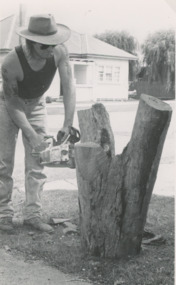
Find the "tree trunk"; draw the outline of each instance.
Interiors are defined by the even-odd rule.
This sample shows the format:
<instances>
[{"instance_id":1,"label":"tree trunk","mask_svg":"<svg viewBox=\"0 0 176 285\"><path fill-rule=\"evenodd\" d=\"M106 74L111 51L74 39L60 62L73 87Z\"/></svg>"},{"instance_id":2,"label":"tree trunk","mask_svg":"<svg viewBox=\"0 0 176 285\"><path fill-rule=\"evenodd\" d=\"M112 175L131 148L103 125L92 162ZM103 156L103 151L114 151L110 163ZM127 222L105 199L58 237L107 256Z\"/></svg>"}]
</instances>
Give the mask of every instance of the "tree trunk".
<instances>
[{"instance_id":1,"label":"tree trunk","mask_svg":"<svg viewBox=\"0 0 176 285\"><path fill-rule=\"evenodd\" d=\"M110 123L108 114L102 104L94 104L91 109L78 111L78 116L81 135L81 143L76 144L75 149L76 166L78 185L79 206L80 216L80 228L82 247L84 251L97 256L116 258L139 254L140 251L143 233L150 201L158 169L164 143L171 117L172 111L169 105L153 97L146 95L142 95L139 104L132 134L130 141L123 151L121 155L115 155L114 138Z\"/></svg>"}]
</instances>

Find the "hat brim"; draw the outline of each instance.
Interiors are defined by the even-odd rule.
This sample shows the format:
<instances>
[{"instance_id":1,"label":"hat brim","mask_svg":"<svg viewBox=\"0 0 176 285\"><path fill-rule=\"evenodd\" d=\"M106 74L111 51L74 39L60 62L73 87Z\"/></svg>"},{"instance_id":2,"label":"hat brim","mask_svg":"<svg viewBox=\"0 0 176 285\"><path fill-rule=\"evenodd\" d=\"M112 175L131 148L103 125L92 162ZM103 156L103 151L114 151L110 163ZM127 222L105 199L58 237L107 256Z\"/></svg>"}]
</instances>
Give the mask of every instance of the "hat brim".
<instances>
[{"instance_id":1,"label":"hat brim","mask_svg":"<svg viewBox=\"0 0 176 285\"><path fill-rule=\"evenodd\" d=\"M39 35L31 32L26 28L22 27L17 29L16 33L20 36L29 40L39 43L49 45L57 45L63 43L69 39L71 34L71 33L70 29L66 26L61 24L57 24L58 31L57 32L57 33L50 35Z\"/></svg>"}]
</instances>

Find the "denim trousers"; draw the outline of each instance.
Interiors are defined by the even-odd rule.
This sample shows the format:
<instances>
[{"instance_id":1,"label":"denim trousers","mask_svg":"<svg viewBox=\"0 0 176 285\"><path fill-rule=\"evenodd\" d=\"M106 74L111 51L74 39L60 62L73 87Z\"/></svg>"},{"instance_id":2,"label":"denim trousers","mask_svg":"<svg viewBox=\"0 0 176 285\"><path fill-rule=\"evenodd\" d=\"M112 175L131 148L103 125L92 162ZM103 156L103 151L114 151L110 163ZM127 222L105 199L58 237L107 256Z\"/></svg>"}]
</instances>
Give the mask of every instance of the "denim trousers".
<instances>
[{"instance_id":1,"label":"denim trousers","mask_svg":"<svg viewBox=\"0 0 176 285\"><path fill-rule=\"evenodd\" d=\"M0 99L0 218L7 217L13 217L12 195L13 185L13 177L12 177L14 166L14 161L16 144L18 135L19 129L15 124L9 115L5 104L5 100L1 94ZM44 173L44 167L39 164L39 159L31 155L32 148L25 136L22 134L23 143L24 147L25 158L24 162L25 168L25 199L23 212L25 221L34 217L40 217L42 211L41 196L44 184L46 180L46 176ZM42 97L35 99L20 99L23 105L24 111L29 122L35 131L39 134L46 135L46 114L45 99L43 95Z\"/></svg>"}]
</instances>

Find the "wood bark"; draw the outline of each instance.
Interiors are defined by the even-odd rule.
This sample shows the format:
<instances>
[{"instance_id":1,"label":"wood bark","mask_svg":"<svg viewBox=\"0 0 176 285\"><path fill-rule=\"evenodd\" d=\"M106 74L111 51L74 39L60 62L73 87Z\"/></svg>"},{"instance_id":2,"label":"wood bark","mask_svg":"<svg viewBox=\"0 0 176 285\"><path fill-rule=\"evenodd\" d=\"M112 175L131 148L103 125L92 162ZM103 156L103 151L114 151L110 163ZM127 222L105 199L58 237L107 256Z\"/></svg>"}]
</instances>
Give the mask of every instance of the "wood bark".
<instances>
[{"instance_id":1,"label":"wood bark","mask_svg":"<svg viewBox=\"0 0 176 285\"><path fill-rule=\"evenodd\" d=\"M75 145L76 170L77 174L80 221L80 230L82 246L84 251L96 256L116 258L139 254L141 247L142 237L146 221L147 213L152 193L156 178L163 147L165 139L171 118L172 110L169 105L153 97L143 94L140 99L131 138L129 142L120 155L115 155L114 138L110 123L109 116L103 104L94 104L91 109L78 111L78 116L81 135L81 142ZM119 124L124 122L116 122Z\"/></svg>"}]
</instances>

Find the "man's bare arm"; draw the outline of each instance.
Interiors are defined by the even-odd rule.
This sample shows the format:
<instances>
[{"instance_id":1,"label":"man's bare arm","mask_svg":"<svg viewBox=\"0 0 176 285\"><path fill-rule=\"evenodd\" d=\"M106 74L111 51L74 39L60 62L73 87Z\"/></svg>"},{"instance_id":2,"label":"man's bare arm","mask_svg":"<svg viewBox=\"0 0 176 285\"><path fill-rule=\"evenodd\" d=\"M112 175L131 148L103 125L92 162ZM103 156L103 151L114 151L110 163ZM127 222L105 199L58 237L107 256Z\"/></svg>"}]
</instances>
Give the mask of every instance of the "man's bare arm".
<instances>
[{"instance_id":1,"label":"man's bare arm","mask_svg":"<svg viewBox=\"0 0 176 285\"><path fill-rule=\"evenodd\" d=\"M75 110L75 105L76 97L75 88L73 82L71 67L69 61L68 51L64 45L61 45L60 48L61 56L60 54L60 59L58 63L58 69L59 71L62 88L63 94L63 100L65 111L65 117L63 127L67 127L72 125L73 123L74 114Z\"/></svg>"},{"instance_id":2,"label":"man's bare arm","mask_svg":"<svg viewBox=\"0 0 176 285\"><path fill-rule=\"evenodd\" d=\"M28 121L24 112L23 107L21 100L18 95L18 88L17 81L13 73L5 62L2 66L2 71L3 87L3 91L5 98L6 107L8 112L10 116L14 122L22 131L26 137L29 141L32 147L34 147L39 144L42 139L43 138L39 137Z\"/></svg>"}]
</instances>

